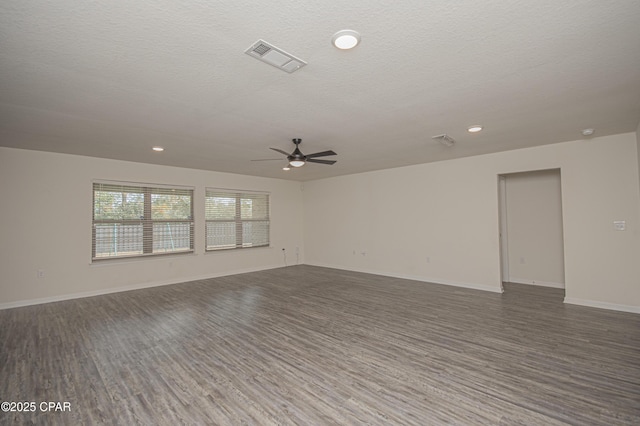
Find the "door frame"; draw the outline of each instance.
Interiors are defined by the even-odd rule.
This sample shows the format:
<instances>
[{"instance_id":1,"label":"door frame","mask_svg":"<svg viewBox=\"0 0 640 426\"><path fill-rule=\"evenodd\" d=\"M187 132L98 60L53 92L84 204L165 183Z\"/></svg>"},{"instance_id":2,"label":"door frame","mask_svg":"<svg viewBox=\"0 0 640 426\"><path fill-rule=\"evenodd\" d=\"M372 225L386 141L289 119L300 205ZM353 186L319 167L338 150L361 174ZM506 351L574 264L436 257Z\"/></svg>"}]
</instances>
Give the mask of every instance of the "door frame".
<instances>
[{"instance_id":1,"label":"door frame","mask_svg":"<svg viewBox=\"0 0 640 426\"><path fill-rule=\"evenodd\" d=\"M505 175L498 175L499 208L499 240L500 252L501 274L501 287L503 282L509 282L510 275L509 270L508 241L507 210L506 185L507 180Z\"/></svg>"},{"instance_id":2,"label":"door frame","mask_svg":"<svg viewBox=\"0 0 640 426\"><path fill-rule=\"evenodd\" d=\"M563 287L566 296L567 289L566 276L566 258L564 200L563 182L564 183L562 168L558 167L548 168L509 172L507 173L498 174L498 197L499 207L498 212L499 230L499 252L500 264L501 286L503 292L505 287L501 284L505 282L510 282L508 231L507 182L509 176L523 173L527 173L549 171L557 171L560 181L560 206L561 210L560 217L562 228L561 234L562 238ZM551 285L547 285L553 283L547 283L543 284L539 283L534 284L549 287L560 288L559 286Z\"/></svg>"}]
</instances>

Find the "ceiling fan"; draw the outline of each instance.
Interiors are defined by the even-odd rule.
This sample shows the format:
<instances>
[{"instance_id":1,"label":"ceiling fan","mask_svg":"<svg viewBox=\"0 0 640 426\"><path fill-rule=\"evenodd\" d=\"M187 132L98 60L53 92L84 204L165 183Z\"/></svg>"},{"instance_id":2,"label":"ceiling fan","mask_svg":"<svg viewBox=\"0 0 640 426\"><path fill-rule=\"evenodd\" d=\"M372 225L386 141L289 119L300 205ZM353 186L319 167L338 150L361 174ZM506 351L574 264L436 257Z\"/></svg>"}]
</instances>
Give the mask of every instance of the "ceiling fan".
<instances>
[{"instance_id":1,"label":"ceiling fan","mask_svg":"<svg viewBox=\"0 0 640 426\"><path fill-rule=\"evenodd\" d=\"M325 156L338 155L333 151L331 150L305 155L300 151L299 146L301 142L301 138L295 138L291 141L296 145L295 149L291 154L277 148L269 148L286 156L287 156L288 164L293 167L301 167L307 162L331 165L335 164L337 160L325 160L315 158ZM272 159L266 159L264 160L251 160L254 161L268 161Z\"/></svg>"}]
</instances>

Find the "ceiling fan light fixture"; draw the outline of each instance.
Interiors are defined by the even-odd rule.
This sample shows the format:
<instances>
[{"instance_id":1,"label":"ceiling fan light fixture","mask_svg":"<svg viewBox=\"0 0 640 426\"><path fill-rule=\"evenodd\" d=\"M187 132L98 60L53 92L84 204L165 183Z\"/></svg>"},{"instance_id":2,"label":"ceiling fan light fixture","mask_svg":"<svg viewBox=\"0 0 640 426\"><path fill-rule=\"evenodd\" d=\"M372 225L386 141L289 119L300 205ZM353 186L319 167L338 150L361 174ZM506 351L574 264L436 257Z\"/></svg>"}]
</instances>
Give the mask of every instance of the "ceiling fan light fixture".
<instances>
[{"instance_id":1,"label":"ceiling fan light fixture","mask_svg":"<svg viewBox=\"0 0 640 426\"><path fill-rule=\"evenodd\" d=\"M294 159L289 162L289 165L293 167L302 167L305 163L305 161L298 159Z\"/></svg>"},{"instance_id":2,"label":"ceiling fan light fixture","mask_svg":"<svg viewBox=\"0 0 640 426\"><path fill-rule=\"evenodd\" d=\"M332 44L337 48L342 50L346 50L351 49L355 47L359 44L360 40L360 35L358 32L351 30L341 30L334 34L332 38Z\"/></svg>"}]
</instances>

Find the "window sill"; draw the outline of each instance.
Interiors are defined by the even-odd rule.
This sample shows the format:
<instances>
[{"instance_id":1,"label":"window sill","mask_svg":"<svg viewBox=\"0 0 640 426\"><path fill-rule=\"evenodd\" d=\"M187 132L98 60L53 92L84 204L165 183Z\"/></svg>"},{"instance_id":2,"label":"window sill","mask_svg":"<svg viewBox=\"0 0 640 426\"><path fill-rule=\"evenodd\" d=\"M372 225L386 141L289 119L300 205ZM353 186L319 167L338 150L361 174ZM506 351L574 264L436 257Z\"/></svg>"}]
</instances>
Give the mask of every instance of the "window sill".
<instances>
[{"instance_id":1,"label":"window sill","mask_svg":"<svg viewBox=\"0 0 640 426\"><path fill-rule=\"evenodd\" d=\"M205 249L205 254L214 253L233 253L250 251L257 250L273 249L275 247L271 246L260 246L258 247L254 247L232 248L210 249Z\"/></svg>"}]
</instances>

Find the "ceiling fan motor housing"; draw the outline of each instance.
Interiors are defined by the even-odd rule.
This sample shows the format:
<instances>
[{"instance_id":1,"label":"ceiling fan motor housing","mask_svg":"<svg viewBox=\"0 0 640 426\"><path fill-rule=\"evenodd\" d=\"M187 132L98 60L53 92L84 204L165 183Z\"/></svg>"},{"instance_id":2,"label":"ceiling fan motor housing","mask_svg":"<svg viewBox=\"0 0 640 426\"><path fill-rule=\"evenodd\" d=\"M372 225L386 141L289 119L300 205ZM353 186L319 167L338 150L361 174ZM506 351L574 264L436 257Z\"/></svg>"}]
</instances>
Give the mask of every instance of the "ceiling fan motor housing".
<instances>
[{"instance_id":1,"label":"ceiling fan motor housing","mask_svg":"<svg viewBox=\"0 0 640 426\"><path fill-rule=\"evenodd\" d=\"M292 153L287 157L289 161L296 161L294 160L302 161L306 161L306 157L299 149L299 144L301 143L301 139L299 138L295 138L291 140L296 146L296 147L293 153Z\"/></svg>"}]
</instances>

